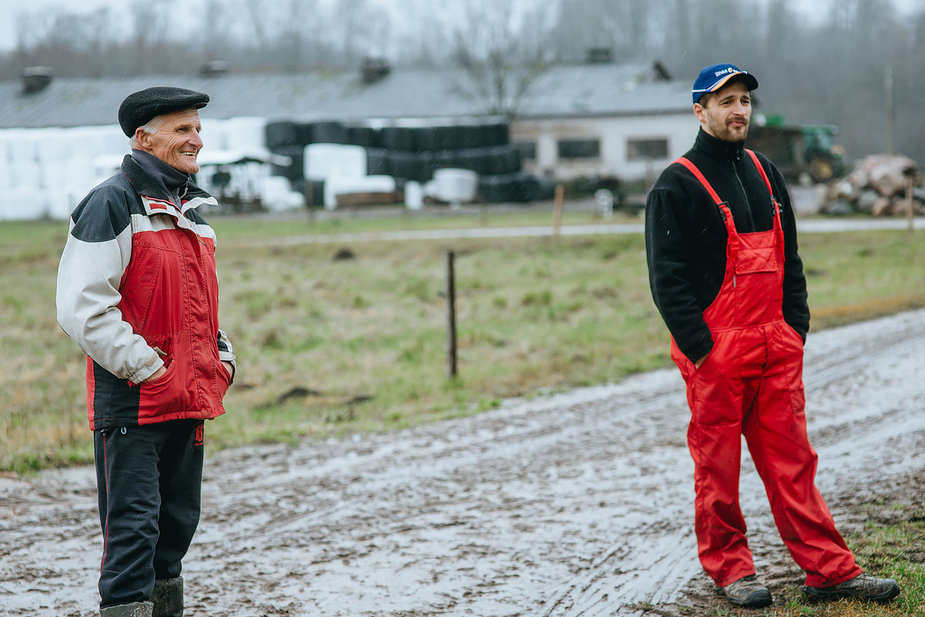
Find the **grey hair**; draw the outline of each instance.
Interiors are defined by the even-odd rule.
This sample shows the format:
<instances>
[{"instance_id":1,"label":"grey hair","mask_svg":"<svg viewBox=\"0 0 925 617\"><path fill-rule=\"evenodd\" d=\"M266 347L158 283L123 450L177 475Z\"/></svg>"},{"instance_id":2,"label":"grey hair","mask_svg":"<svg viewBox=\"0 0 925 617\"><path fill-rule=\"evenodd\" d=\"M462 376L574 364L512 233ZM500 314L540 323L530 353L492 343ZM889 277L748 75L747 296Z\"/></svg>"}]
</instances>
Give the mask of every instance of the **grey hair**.
<instances>
[{"instance_id":1,"label":"grey hair","mask_svg":"<svg viewBox=\"0 0 925 617\"><path fill-rule=\"evenodd\" d=\"M150 135L156 134L164 123L165 119L162 115L153 118L140 128ZM130 149L139 149L140 145L137 140L137 136L133 134L130 141Z\"/></svg>"}]
</instances>

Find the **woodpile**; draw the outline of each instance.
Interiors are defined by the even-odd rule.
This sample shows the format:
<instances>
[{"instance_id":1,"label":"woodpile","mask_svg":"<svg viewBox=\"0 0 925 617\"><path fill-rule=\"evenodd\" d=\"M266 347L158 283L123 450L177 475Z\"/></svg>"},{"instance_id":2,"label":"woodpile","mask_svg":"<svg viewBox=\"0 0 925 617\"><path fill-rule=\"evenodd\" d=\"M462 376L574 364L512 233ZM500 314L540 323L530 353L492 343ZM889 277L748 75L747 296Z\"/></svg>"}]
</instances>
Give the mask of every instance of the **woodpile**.
<instances>
[{"instance_id":1,"label":"woodpile","mask_svg":"<svg viewBox=\"0 0 925 617\"><path fill-rule=\"evenodd\" d=\"M848 175L831 183L828 188L826 203L823 209L828 214L850 214L861 213L876 216L904 216L908 214L910 198L912 202L913 213L917 215L925 214L925 185L922 178L918 173L916 162L903 155L874 154L866 157L857 163Z\"/></svg>"}]
</instances>

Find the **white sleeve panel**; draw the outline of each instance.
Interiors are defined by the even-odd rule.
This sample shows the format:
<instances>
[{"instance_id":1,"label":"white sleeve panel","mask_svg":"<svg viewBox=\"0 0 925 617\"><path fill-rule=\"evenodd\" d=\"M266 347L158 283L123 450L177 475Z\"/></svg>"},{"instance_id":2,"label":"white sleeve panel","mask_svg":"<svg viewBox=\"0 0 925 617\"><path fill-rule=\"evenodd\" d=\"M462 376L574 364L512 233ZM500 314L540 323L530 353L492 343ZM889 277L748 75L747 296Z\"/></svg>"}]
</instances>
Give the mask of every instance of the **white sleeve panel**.
<instances>
[{"instance_id":1,"label":"white sleeve panel","mask_svg":"<svg viewBox=\"0 0 925 617\"><path fill-rule=\"evenodd\" d=\"M115 239L102 242L85 242L69 234L58 269L56 300L58 322L62 328L90 358L117 377L139 383L151 376L164 362L140 335L135 334L130 324L124 321L118 306L121 300L120 282L131 257L132 227L128 225Z\"/></svg>"}]
</instances>

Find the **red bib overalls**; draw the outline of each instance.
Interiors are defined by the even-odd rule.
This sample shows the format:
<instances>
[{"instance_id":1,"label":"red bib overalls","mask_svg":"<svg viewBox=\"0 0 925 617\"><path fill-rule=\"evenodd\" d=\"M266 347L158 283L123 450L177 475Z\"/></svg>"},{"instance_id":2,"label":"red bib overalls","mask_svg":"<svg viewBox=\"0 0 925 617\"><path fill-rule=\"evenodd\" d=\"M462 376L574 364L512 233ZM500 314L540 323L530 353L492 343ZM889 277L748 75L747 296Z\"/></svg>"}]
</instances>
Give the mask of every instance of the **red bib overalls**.
<instances>
[{"instance_id":1,"label":"red bib overalls","mask_svg":"<svg viewBox=\"0 0 925 617\"><path fill-rule=\"evenodd\" d=\"M700 560L707 574L721 587L755 572L738 497L742 434L762 480L779 533L797 564L807 572L806 584L817 587L838 584L862 572L838 531L814 481L818 457L807 439L802 376L802 337L785 322L782 313L784 246L779 207L767 177L754 152L746 150L768 187L773 213L771 231L738 234L731 212L699 170L686 158L679 159L704 186L722 213L727 232L725 277L717 297L703 313L715 345L698 369L672 341L671 355L685 379L687 396L692 415L688 430L688 444L695 466L695 526Z\"/></svg>"}]
</instances>

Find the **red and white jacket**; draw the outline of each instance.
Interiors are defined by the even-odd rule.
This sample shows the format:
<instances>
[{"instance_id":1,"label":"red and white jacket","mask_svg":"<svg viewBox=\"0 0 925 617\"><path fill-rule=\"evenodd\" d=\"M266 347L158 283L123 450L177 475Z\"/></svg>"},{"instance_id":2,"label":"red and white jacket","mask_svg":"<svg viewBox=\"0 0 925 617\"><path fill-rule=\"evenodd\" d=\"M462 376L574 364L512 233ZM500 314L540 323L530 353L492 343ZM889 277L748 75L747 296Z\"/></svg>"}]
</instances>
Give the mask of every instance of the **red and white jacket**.
<instances>
[{"instance_id":1,"label":"red and white jacket","mask_svg":"<svg viewBox=\"0 0 925 617\"><path fill-rule=\"evenodd\" d=\"M59 264L56 301L58 323L88 356L86 375L88 416L91 430L183 419L211 419L224 413L222 400L233 378L221 361L235 362L234 350L218 324L218 288L215 259L215 233L195 208L216 201L189 181L177 207L165 190L130 154L125 157L120 171L91 191L72 213L68 238ZM164 365L166 373L150 383L144 381Z\"/></svg>"}]
</instances>

